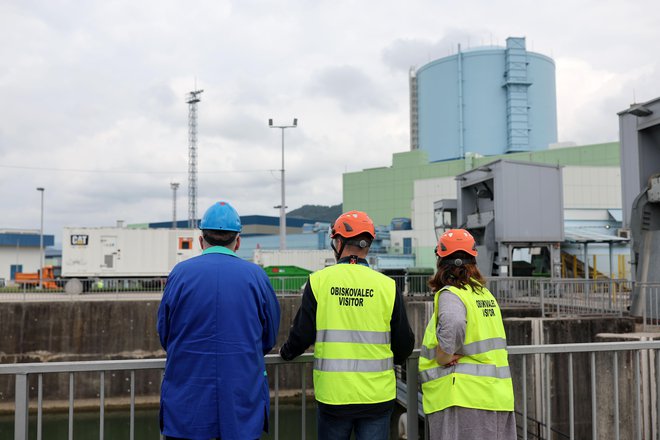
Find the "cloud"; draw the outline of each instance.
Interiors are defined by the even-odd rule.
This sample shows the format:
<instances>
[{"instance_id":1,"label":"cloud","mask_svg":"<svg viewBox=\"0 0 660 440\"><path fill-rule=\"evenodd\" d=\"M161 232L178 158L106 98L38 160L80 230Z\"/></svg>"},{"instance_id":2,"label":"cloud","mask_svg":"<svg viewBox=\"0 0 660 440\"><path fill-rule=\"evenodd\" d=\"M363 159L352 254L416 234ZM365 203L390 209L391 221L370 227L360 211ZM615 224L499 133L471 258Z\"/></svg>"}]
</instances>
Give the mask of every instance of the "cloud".
<instances>
[{"instance_id":1,"label":"cloud","mask_svg":"<svg viewBox=\"0 0 660 440\"><path fill-rule=\"evenodd\" d=\"M393 104L382 92L378 84L358 68L351 66L333 66L324 69L314 74L310 82L308 89L311 94L328 98L336 101L342 110L351 113L374 110L379 111L385 111L393 109Z\"/></svg>"},{"instance_id":2,"label":"cloud","mask_svg":"<svg viewBox=\"0 0 660 440\"><path fill-rule=\"evenodd\" d=\"M656 85L660 79L660 69L658 65L639 66L635 69L622 72L616 70L596 68L584 60L571 58L557 58L558 120L560 141L572 141L581 144L618 141L618 112L623 110L636 99L643 101L651 99L658 93Z\"/></svg>"},{"instance_id":3,"label":"cloud","mask_svg":"<svg viewBox=\"0 0 660 440\"><path fill-rule=\"evenodd\" d=\"M528 49L556 57L560 139L588 143L617 140L617 112L629 106L634 92L639 102L658 97L659 69L647 47L660 36L654 21L660 6L649 0L632 3L560 0L542 4L513 0L505 5L484 0L447 6L430 0L366 2L285 0L278 2L202 0L189 4L151 0L109 2L12 0L0 3L0 37L4 43L0 69L0 202L4 208L2 227L33 228L39 225L39 186L45 187L45 231L59 235L63 226L111 225L118 219L139 223L171 218L171 181L180 181L178 213L187 216L188 122L187 93L197 87L205 90L198 108L198 211L220 197L228 198L245 214L276 214L280 196L281 132L267 127L268 117L282 124L298 118L298 128L285 131L287 202L291 210L305 204L335 204L342 201L342 173L391 164L392 153L408 150L408 70L457 51L490 44L504 45L506 36L527 36ZM598 22L598 26L584 33L588 22Z\"/></svg>"},{"instance_id":4,"label":"cloud","mask_svg":"<svg viewBox=\"0 0 660 440\"><path fill-rule=\"evenodd\" d=\"M460 43L463 50L470 48L471 45L478 45L479 37L479 32L454 29L450 29L445 33L443 37L437 40L432 40L416 38L396 39L383 49L381 56L383 61L388 67L394 71L403 71L407 72L412 67L418 68L427 63L439 58L453 54L457 52Z\"/></svg>"}]
</instances>

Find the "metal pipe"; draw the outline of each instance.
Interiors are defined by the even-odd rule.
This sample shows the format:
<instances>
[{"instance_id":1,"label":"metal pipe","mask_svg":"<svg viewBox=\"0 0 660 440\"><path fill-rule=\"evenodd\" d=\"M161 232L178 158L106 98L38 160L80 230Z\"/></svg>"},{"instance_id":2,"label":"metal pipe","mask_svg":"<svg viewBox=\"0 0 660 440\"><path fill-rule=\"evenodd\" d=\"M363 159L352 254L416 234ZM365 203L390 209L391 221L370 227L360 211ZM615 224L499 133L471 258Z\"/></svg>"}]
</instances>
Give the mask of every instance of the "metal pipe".
<instances>
[{"instance_id":1,"label":"metal pipe","mask_svg":"<svg viewBox=\"0 0 660 440\"><path fill-rule=\"evenodd\" d=\"M636 351L633 355L633 360L635 380L635 405L636 433L636 437L638 440L642 440L642 434L643 428L642 421L641 402L640 385L641 387L640 368L640 352Z\"/></svg>"},{"instance_id":2,"label":"metal pipe","mask_svg":"<svg viewBox=\"0 0 660 440\"><path fill-rule=\"evenodd\" d=\"M552 403L551 396L551 383L550 360L549 354L545 354L543 358L545 362L546 382L546 418L545 422L546 428L546 438L551 438L551 424L552 412L551 407Z\"/></svg>"},{"instance_id":3,"label":"metal pipe","mask_svg":"<svg viewBox=\"0 0 660 440\"><path fill-rule=\"evenodd\" d=\"M131 370L130 375L130 414L129 423L130 427L129 436L130 440L134 440L135 428L135 370Z\"/></svg>"},{"instance_id":4,"label":"metal pipe","mask_svg":"<svg viewBox=\"0 0 660 440\"><path fill-rule=\"evenodd\" d=\"M584 261L583 265L584 273L584 277L587 281L589 278L589 273L588 252L588 244L586 241L584 244Z\"/></svg>"},{"instance_id":5,"label":"metal pipe","mask_svg":"<svg viewBox=\"0 0 660 440\"><path fill-rule=\"evenodd\" d=\"M28 388L28 374L15 374L15 405L14 428L14 440L24 440L28 438L29 399Z\"/></svg>"},{"instance_id":6,"label":"metal pipe","mask_svg":"<svg viewBox=\"0 0 660 440\"><path fill-rule=\"evenodd\" d=\"M569 391L569 435L571 440L574 440L575 436L574 403L574 392L573 369L573 354L569 352L568 357L568 369Z\"/></svg>"},{"instance_id":7,"label":"metal pipe","mask_svg":"<svg viewBox=\"0 0 660 440\"><path fill-rule=\"evenodd\" d=\"M615 351L613 360L614 384L614 418L613 416L615 427L615 440L620 440L619 413L619 388L618 359L618 352Z\"/></svg>"},{"instance_id":8,"label":"metal pipe","mask_svg":"<svg viewBox=\"0 0 660 440\"><path fill-rule=\"evenodd\" d=\"M99 431L99 440L104 440L104 419L105 413L104 409L105 405L105 372L101 370L100 375L100 387L99 394L100 398L99 399L100 410Z\"/></svg>"},{"instance_id":9,"label":"metal pipe","mask_svg":"<svg viewBox=\"0 0 660 440\"><path fill-rule=\"evenodd\" d=\"M69 402L68 425L68 439L73 440L73 429L74 407L74 374L72 371L69 375Z\"/></svg>"},{"instance_id":10,"label":"metal pipe","mask_svg":"<svg viewBox=\"0 0 660 440\"><path fill-rule=\"evenodd\" d=\"M281 158L282 162L281 169L281 193L280 216L280 226L279 230L280 238L280 250L286 250L286 215L285 192L285 182L284 147L284 127L281 130Z\"/></svg>"},{"instance_id":11,"label":"metal pipe","mask_svg":"<svg viewBox=\"0 0 660 440\"><path fill-rule=\"evenodd\" d=\"M527 400L527 355L522 355L522 389L523 411L523 419L522 424L523 436L523 440L527 440L528 437L527 432L528 428L527 427L527 408L528 410Z\"/></svg>"},{"instance_id":12,"label":"metal pipe","mask_svg":"<svg viewBox=\"0 0 660 440\"><path fill-rule=\"evenodd\" d=\"M274 384L275 390L275 440L279 440L279 366L277 363L275 366L275 386Z\"/></svg>"},{"instance_id":13,"label":"metal pipe","mask_svg":"<svg viewBox=\"0 0 660 440\"><path fill-rule=\"evenodd\" d=\"M41 213L40 218L41 216L40 225L40 256L39 279L39 289L43 289L43 277L44 255L44 241L43 237L44 209L44 193L45 189L42 187L38 187L36 191L39 191L41 195Z\"/></svg>"},{"instance_id":14,"label":"metal pipe","mask_svg":"<svg viewBox=\"0 0 660 440\"><path fill-rule=\"evenodd\" d=\"M42 440L42 425L43 403L43 374L38 374L38 395L37 400L38 398L37 419L37 440Z\"/></svg>"},{"instance_id":15,"label":"metal pipe","mask_svg":"<svg viewBox=\"0 0 660 440\"><path fill-rule=\"evenodd\" d=\"M463 68L462 64L463 58L461 50L461 46L459 43L458 47L457 60L458 73L457 71L458 83L458 112L459 146L459 150L460 158L463 159L465 158L464 132L464 124L463 81Z\"/></svg>"},{"instance_id":16,"label":"metal pipe","mask_svg":"<svg viewBox=\"0 0 660 440\"><path fill-rule=\"evenodd\" d=\"M596 376L596 371L595 352L590 353L591 381L591 398L592 410L592 438L594 439L598 438L597 433L597 399Z\"/></svg>"},{"instance_id":17,"label":"metal pipe","mask_svg":"<svg viewBox=\"0 0 660 440\"><path fill-rule=\"evenodd\" d=\"M305 440L306 434L306 421L305 417L306 409L306 364L301 364L302 372L302 386L301 384L302 392L302 403L301 426L301 431L302 435L301 438Z\"/></svg>"},{"instance_id":18,"label":"metal pipe","mask_svg":"<svg viewBox=\"0 0 660 440\"><path fill-rule=\"evenodd\" d=\"M280 243L280 250L286 250L286 215L285 192L285 172L284 149L284 130L288 128L297 128L297 118L293 118L293 125L284 125L274 126L272 123L272 119L269 119L269 128L279 128L281 132L281 203L279 207L280 211L280 223L279 227Z\"/></svg>"},{"instance_id":19,"label":"metal pipe","mask_svg":"<svg viewBox=\"0 0 660 440\"><path fill-rule=\"evenodd\" d=\"M660 353L657 349L653 351L655 358L655 373L652 377L654 378L656 385L656 419L655 428L656 432L655 435L655 439L660 438L660 375Z\"/></svg>"},{"instance_id":20,"label":"metal pipe","mask_svg":"<svg viewBox=\"0 0 660 440\"><path fill-rule=\"evenodd\" d=\"M407 391L406 396L407 402L407 438L412 440L418 438L418 391L418 358L408 358L406 361L406 373Z\"/></svg>"}]
</instances>

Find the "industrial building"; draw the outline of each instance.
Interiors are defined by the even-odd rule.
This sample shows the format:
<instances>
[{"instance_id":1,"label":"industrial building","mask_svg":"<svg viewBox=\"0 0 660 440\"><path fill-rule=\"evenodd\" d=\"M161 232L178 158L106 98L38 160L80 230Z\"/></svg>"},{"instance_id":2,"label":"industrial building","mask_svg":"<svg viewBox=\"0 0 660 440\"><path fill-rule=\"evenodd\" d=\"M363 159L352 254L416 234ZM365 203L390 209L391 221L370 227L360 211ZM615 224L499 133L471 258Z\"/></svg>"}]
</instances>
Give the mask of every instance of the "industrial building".
<instances>
[{"instance_id":1,"label":"industrial building","mask_svg":"<svg viewBox=\"0 0 660 440\"><path fill-rule=\"evenodd\" d=\"M660 284L660 218L660 150L659 146L660 132L660 97L643 103L635 104L619 113L619 119L622 165L623 225L630 233L632 240L632 264L633 278L637 283L633 302L631 306L631 313L637 316L644 314L657 320L660 316L660 290L647 288Z\"/></svg>"},{"instance_id":2,"label":"industrial building","mask_svg":"<svg viewBox=\"0 0 660 440\"><path fill-rule=\"evenodd\" d=\"M435 266L434 249L439 231L451 226L468 227L470 215L461 217L461 199L470 201L478 214L486 206L490 215L506 218L503 206L527 213L552 205L559 216L552 228L562 228L546 244L561 241L561 254L553 255L552 269L539 270L538 275L575 276L588 277L604 275L624 278L630 275L627 231L622 229L621 174L618 142L578 146L568 143L557 143L557 117L554 61L546 55L527 51L525 38L509 37L505 47L495 46L471 48L430 62L410 73L410 151L393 154L392 165L343 174L343 201L345 210L357 209L366 211L377 224L389 225L393 219L408 218L411 226L390 231L389 254L402 256L401 264L430 268ZM515 234L503 234L494 245L492 233L485 233L481 228L490 229L481 217L473 233L485 235L489 246L485 265L493 263L497 275L511 274L512 259L521 256L509 255L522 238L512 238ZM525 175L526 182L510 180L503 172L481 173L489 183L482 187L476 184L467 191L458 179L471 179L487 168L510 169L508 163L520 164L508 171ZM532 214L528 220L533 228L542 229L545 219ZM530 231L526 239L541 237L540 230ZM497 182L499 186L499 196L492 186ZM526 170L522 163L536 164ZM480 191L491 201L484 203ZM492 230L503 231L501 223ZM535 246L528 252L539 252Z\"/></svg>"},{"instance_id":3,"label":"industrial building","mask_svg":"<svg viewBox=\"0 0 660 440\"><path fill-rule=\"evenodd\" d=\"M39 230L2 229L0 232L0 286L4 285L8 280L14 279L14 274L18 272L27 272L36 273L40 267L41 261L40 242L41 238ZM43 235L43 243L44 247L51 246L54 244L54 235Z\"/></svg>"},{"instance_id":4,"label":"industrial building","mask_svg":"<svg viewBox=\"0 0 660 440\"><path fill-rule=\"evenodd\" d=\"M396 253L403 253L405 249L415 256L415 266L420 267L433 267L435 263L433 252L436 243L434 202L444 199L457 199L457 185L455 177L463 172L478 168L499 159L503 159L552 165L562 167L562 189L565 225L569 226L567 237L574 237L576 243L580 243L580 237L575 236L579 231L583 232L582 242L589 233L593 238L592 242L604 241L602 235L616 235L621 219L621 177L618 142L611 143L548 149L548 150L482 157L471 155L465 158L440 162L429 162L425 150L394 153L391 166L343 174L343 201L345 210L357 209L366 211L377 224L388 225L393 218L410 217L412 228L408 231L393 231L391 239L391 249ZM607 249L598 251L598 245L592 246L592 255L608 253ZM618 246L614 253L627 255L627 248ZM581 245L575 245L575 254L582 256ZM605 270L610 270L608 261L602 261ZM409 245L404 245L407 238Z\"/></svg>"}]
</instances>

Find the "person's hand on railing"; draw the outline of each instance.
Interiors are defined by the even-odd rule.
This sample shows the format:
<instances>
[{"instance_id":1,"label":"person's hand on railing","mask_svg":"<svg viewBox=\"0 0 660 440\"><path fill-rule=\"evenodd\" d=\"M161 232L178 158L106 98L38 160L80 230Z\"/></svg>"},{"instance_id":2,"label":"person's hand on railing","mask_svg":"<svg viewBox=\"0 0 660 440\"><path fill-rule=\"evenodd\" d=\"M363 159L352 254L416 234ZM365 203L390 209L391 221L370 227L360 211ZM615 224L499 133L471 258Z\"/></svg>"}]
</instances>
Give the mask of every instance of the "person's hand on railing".
<instances>
[{"instance_id":1,"label":"person's hand on railing","mask_svg":"<svg viewBox=\"0 0 660 440\"><path fill-rule=\"evenodd\" d=\"M447 367L448 367L456 365L461 358L464 356L460 354L453 354L450 359L451 360L442 366Z\"/></svg>"}]
</instances>

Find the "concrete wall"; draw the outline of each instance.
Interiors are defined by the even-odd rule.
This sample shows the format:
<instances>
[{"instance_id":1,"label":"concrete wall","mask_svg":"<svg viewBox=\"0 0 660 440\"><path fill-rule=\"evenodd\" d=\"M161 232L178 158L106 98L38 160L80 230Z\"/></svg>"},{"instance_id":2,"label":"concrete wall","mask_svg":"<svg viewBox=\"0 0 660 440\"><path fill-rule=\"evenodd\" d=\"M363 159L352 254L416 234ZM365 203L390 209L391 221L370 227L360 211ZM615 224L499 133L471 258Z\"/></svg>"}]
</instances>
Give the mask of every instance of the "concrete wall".
<instances>
[{"instance_id":1,"label":"concrete wall","mask_svg":"<svg viewBox=\"0 0 660 440\"><path fill-rule=\"evenodd\" d=\"M0 303L0 363L73 361L119 359L131 359L163 357L164 353L160 347L156 330L156 314L159 303L151 301L101 302L90 301L75 301L71 302L36 303ZM49 399L64 399L68 397L69 378L67 374L57 375L44 375L44 398ZM129 373L107 373L106 378L106 397L130 397ZM95 398L99 391L99 374L84 373L76 376L75 391L76 398ZM136 372L136 393L141 394L153 394L158 392L161 372ZM14 387L13 378L0 376L0 404L13 402ZM36 397L36 376L31 381L31 389Z\"/></svg>"}]
</instances>

